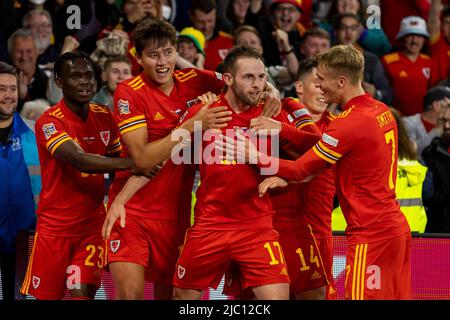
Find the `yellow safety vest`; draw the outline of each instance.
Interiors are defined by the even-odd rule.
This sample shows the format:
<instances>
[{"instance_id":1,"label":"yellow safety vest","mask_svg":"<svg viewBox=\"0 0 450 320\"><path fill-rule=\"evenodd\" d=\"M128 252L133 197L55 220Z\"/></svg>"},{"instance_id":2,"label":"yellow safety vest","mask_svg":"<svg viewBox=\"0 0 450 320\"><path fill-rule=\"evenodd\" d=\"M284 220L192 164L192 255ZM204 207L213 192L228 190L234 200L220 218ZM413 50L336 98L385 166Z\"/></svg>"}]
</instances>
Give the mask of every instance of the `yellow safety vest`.
<instances>
[{"instance_id":1,"label":"yellow safety vest","mask_svg":"<svg viewBox=\"0 0 450 320\"><path fill-rule=\"evenodd\" d=\"M401 210L404 214L409 224L411 231L422 233L425 231L427 220L426 212L422 202L422 193L423 183L425 179L427 168L415 160L412 161L404 159L398 162L397 178L396 185L396 193L397 201L399 202ZM340 207L336 207L332 213L332 231L345 231L347 224Z\"/></svg>"}]
</instances>

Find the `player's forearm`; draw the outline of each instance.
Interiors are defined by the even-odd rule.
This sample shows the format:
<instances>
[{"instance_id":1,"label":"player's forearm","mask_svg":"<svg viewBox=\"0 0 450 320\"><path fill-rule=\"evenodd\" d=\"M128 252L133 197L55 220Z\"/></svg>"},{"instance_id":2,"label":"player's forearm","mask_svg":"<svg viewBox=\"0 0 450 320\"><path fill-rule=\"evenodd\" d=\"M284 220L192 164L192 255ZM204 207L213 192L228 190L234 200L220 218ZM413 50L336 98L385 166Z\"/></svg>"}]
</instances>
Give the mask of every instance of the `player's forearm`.
<instances>
[{"instance_id":1,"label":"player's forearm","mask_svg":"<svg viewBox=\"0 0 450 320\"><path fill-rule=\"evenodd\" d=\"M136 193L138 191L147 184L150 180L150 179L144 176L136 176L132 175L127 181L124 186L114 200L112 205L125 205Z\"/></svg>"},{"instance_id":2,"label":"player's forearm","mask_svg":"<svg viewBox=\"0 0 450 320\"><path fill-rule=\"evenodd\" d=\"M298 152L302 154L311 148L321 138L321 133L315 124L310 124L301 129L296 128L286 123L282 123L282 129L280 132L280 138L283 139L288 140L295 149Z\"/></svg>"},{"instance_id":3,"label":"player's forearm","mask_svg":"<svg viewBox=\"0 0 450 320\"><path fill-rule=\"evenodd\" d=\"M80 152L72 159L71 163L78 171L88 173L105 173L117 171L130 169L132 165L133 161L128 158L115 158L105 157L100 155Z\"/></svg>"},{"instance_id":4,"label":"player's forearm","mask_svg":"<svg viewBox=\"0 0 450 320\"><path fill-rule=\"evenodd\" d=\"M311 176L316 174L328 166L327 162L319 158L314 155L312 149L298 159L294 161L290 160L278 159L270 157L268 161L261 162L259 159L258 164L259 167L269 168L278 165L278 169L276 175L286 180L296 182L300 182ZM262 156L260 154L259 158L260 160Z\"/></svg>"}]
</instances>

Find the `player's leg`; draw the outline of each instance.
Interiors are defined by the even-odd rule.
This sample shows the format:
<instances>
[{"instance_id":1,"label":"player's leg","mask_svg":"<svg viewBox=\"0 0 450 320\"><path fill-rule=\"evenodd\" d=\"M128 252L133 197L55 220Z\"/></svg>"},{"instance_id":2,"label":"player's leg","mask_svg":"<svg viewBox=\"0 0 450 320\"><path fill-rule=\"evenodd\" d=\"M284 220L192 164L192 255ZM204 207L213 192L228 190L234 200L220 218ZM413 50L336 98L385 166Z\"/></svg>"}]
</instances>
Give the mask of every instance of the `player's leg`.
<instances>
[{"instance_id":1,"label":"player's leg","mask_svg":"<svg viewBox=\"0 0 450 320\"><path fill-rule=\"evenodd\" d=\"M203 290L189 289L174 287L173 294L173 300L200 300L202 296L203 292Z\"/></svg>"},{"instance_id":2,"label":"player's leg","mask_svg":"<svg viewBox=\"0 0 450 320\"><path fill-rule=\"evenodd\" d=\"M273 283L275 284L261 285L263 286L252 287L254 293L257 300L289 300L289 284L287 283Z\"/></svg>"},{"instance_id":3,"label":"player's leg","mask_svg":"<svg viewBox=\"0 0 450 320\"><path fill-rule=\"evenodd\" d=\"M295 296L297 300L324 300L326 295L326 288L327 287L323 286L321 287L304 291L303 292L295 293Z\"/></svg>"},{"instance_id":4,"label":"player's leg","mask_svg":"<svg viewBox=\"0 0 450 320\"><path fill-rule=\"evenodd\" d=\"M172 300L173 290L172 282L175 271L175 266L180 254L180 248L183 244L184 236L187 228L182 229L182 236L178 236L181 231L178 222L169 220L153 220L148 224L149 235L148 240L150 248L149 259L145 279L154 284L154 299L159 300Z\"/></svg>"},{"instance_id":5,"label":"player's leg","mask_svg":"<svg viewBox=\"0 0 450 320\"><path fill-rule=\"evenodd\" d=\"M278 233L273 230L247 230L241 231L230 232L230 251L231 259L240 265L240 269L242 274L242 283L243 289L251 287L255 295L256 299L272 300L289 299L289 278L285 261L282 249L278 241Z\"/></svg>"},{"instance_id":6,"label":"player's leg","mask_svg":"<svg viewBox=\"0 0 450 320\"><path fill-rule=\"evenodd\" d=\"M126 262L110 262L109 267L116 289L116 299L121 300L140 300L144 299L145 270L144 266L136 263Z\"/></svg>"},{"instance_id":7,"label":"player's leg","mask_svg":"<svg viewBox=\"0 0 450 320\"><path fill-rule=\"evenodd\" d=\"M66 287L66 274L71 258L71 238L44 235L36 232L32 252L30 257L26 274L21 290L21 294L29 294L40 300L55 300L63 298Z\"/></svg>"},{"instance_id":8,"label":"player's leg","mask_svg":"<svg viewBox=\"0 0 450 320\"><path fill-rule=\"evenodd\" d=\"M92 230L91 234L81 237L72 239L72 249L73 255L69 266L67 270L67 278L66 282L72 298L77 300L88 299L94 299L97 290L101 284L102 270L106 263L106 246L99 232L99 228Z\"/></svg>"},{"instance_id":9,"label":"player's leg","mask_svg":"<svg viewBox=\"0 0 450 320\"><path fill-rule=\"evenodd\" d=\"M218 231L196 230L195 227L188 230L186 235L186 239L176 266L176 270L173 279L174 291L173 298L177 300L188 299L200 299L204 290L210 287L216 288L220 281L218 279L222 277L230 261L227 248L228 236L226 231Z\"/></svg>"},{"instance_id":10,"label":"player's leg","mask_svg":"<svg viewBox=\"0 0 450 320\"><path fill-rule=\"evenodd\" d=\"M127 300L144 299L144 290L146 271L148 265L150 253L149 234L148 225L154 220L148 221L143 217L138 216L127 212L127 219L125 228L120 227L118 220L112 230L110 238L107 242L108 250L108 264L116 289L116 299Z\"/></svg>"}]
</instances>

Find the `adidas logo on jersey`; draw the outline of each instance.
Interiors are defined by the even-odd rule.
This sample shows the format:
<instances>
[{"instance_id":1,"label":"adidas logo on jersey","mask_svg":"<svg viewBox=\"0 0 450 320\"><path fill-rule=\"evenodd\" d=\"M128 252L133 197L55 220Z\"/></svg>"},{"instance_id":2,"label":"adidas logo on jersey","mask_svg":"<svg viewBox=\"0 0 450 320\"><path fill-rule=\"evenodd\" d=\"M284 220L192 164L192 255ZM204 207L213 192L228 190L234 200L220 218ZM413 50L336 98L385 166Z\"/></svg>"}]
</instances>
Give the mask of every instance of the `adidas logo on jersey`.
<instances>
[{"instance_id":1,"label":"adidas logo on jersey","mask_svg":"<svg viewBox=\"0 0 450 320\"><path fill-rule=\"evenodd\" d=\"M162 120L164 119L164 115L163 117L158 111L154 117L154 120L159 121L157 120Z\"/></svg>"},{"instance_id":2,"label":"adidas logo on jersey","mask_svg":"<svg viewBox=\"0 0 450 320\"><path fill-rule=\"evenodd\" d=\"M317 271L314 271L314 272L311 277L310 279L312 280L319 279L322 277Z\"/></svg>"},{"instance_id":3,"label":"adidas logo on jersey","mask_svg":"<svg viewBox=\"0 0 450 320\"><path fill-rule=\"evenodd\" d=\"M283 268L280 273L282 275L288 275L288 273L286 267L283 267Z\"/></svg>"}]
</instances>

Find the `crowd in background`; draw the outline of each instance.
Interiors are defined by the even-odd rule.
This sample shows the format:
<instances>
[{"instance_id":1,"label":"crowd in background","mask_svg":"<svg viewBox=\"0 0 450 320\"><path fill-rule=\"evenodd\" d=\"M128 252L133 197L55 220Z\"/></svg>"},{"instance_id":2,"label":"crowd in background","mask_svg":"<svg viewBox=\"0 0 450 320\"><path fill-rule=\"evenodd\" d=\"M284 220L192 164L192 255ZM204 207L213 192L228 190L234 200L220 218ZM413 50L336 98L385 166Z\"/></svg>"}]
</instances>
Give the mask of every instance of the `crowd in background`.
<instances>
[{"instance_id":1,"label":"crowd in background","mask_svg":"<svg viewBox=\"0 0 450 320\"><path fill-rule=\"evenodd\" d=\"M450 94L449 81L450 59L450 8L444 0L251 0L5 0L0 3L0 61L9 63L17 69L19 77L18 89L19 101L17 110L26 121L34 121L48 108L62 99L62 92L54 83L53 64L60 55L66 52L81 50L89 54L97 64L97 91L92 101L113 108L113 95L118 83L139 74L141 70L135 56L131 35L136 25L144 19L163 19L173 24L178 31L177 68L193 67L221 72L223 58L233 46L242 45L249 46L263 54L266 63L268 77L284 97L295 96L295 84L299 62L323 52L338 44L352 44L364 54L365 64L363 87L367 93L397 110L404 136L399 139L399 178L405 178L406 197L416 193L422 202L408 205L426 212L425 232L450 233ZM80 28L72 29L70 21L77 21L76 11L68 10L73 4L79 8ZM329 110L336 114L340 112L340 106L329 105ZM0 213L6 204L0 200ZM0 252L7 251L0 241ZM0 176L0 184L5 183Z\"/></svg>"}]
</instances>

